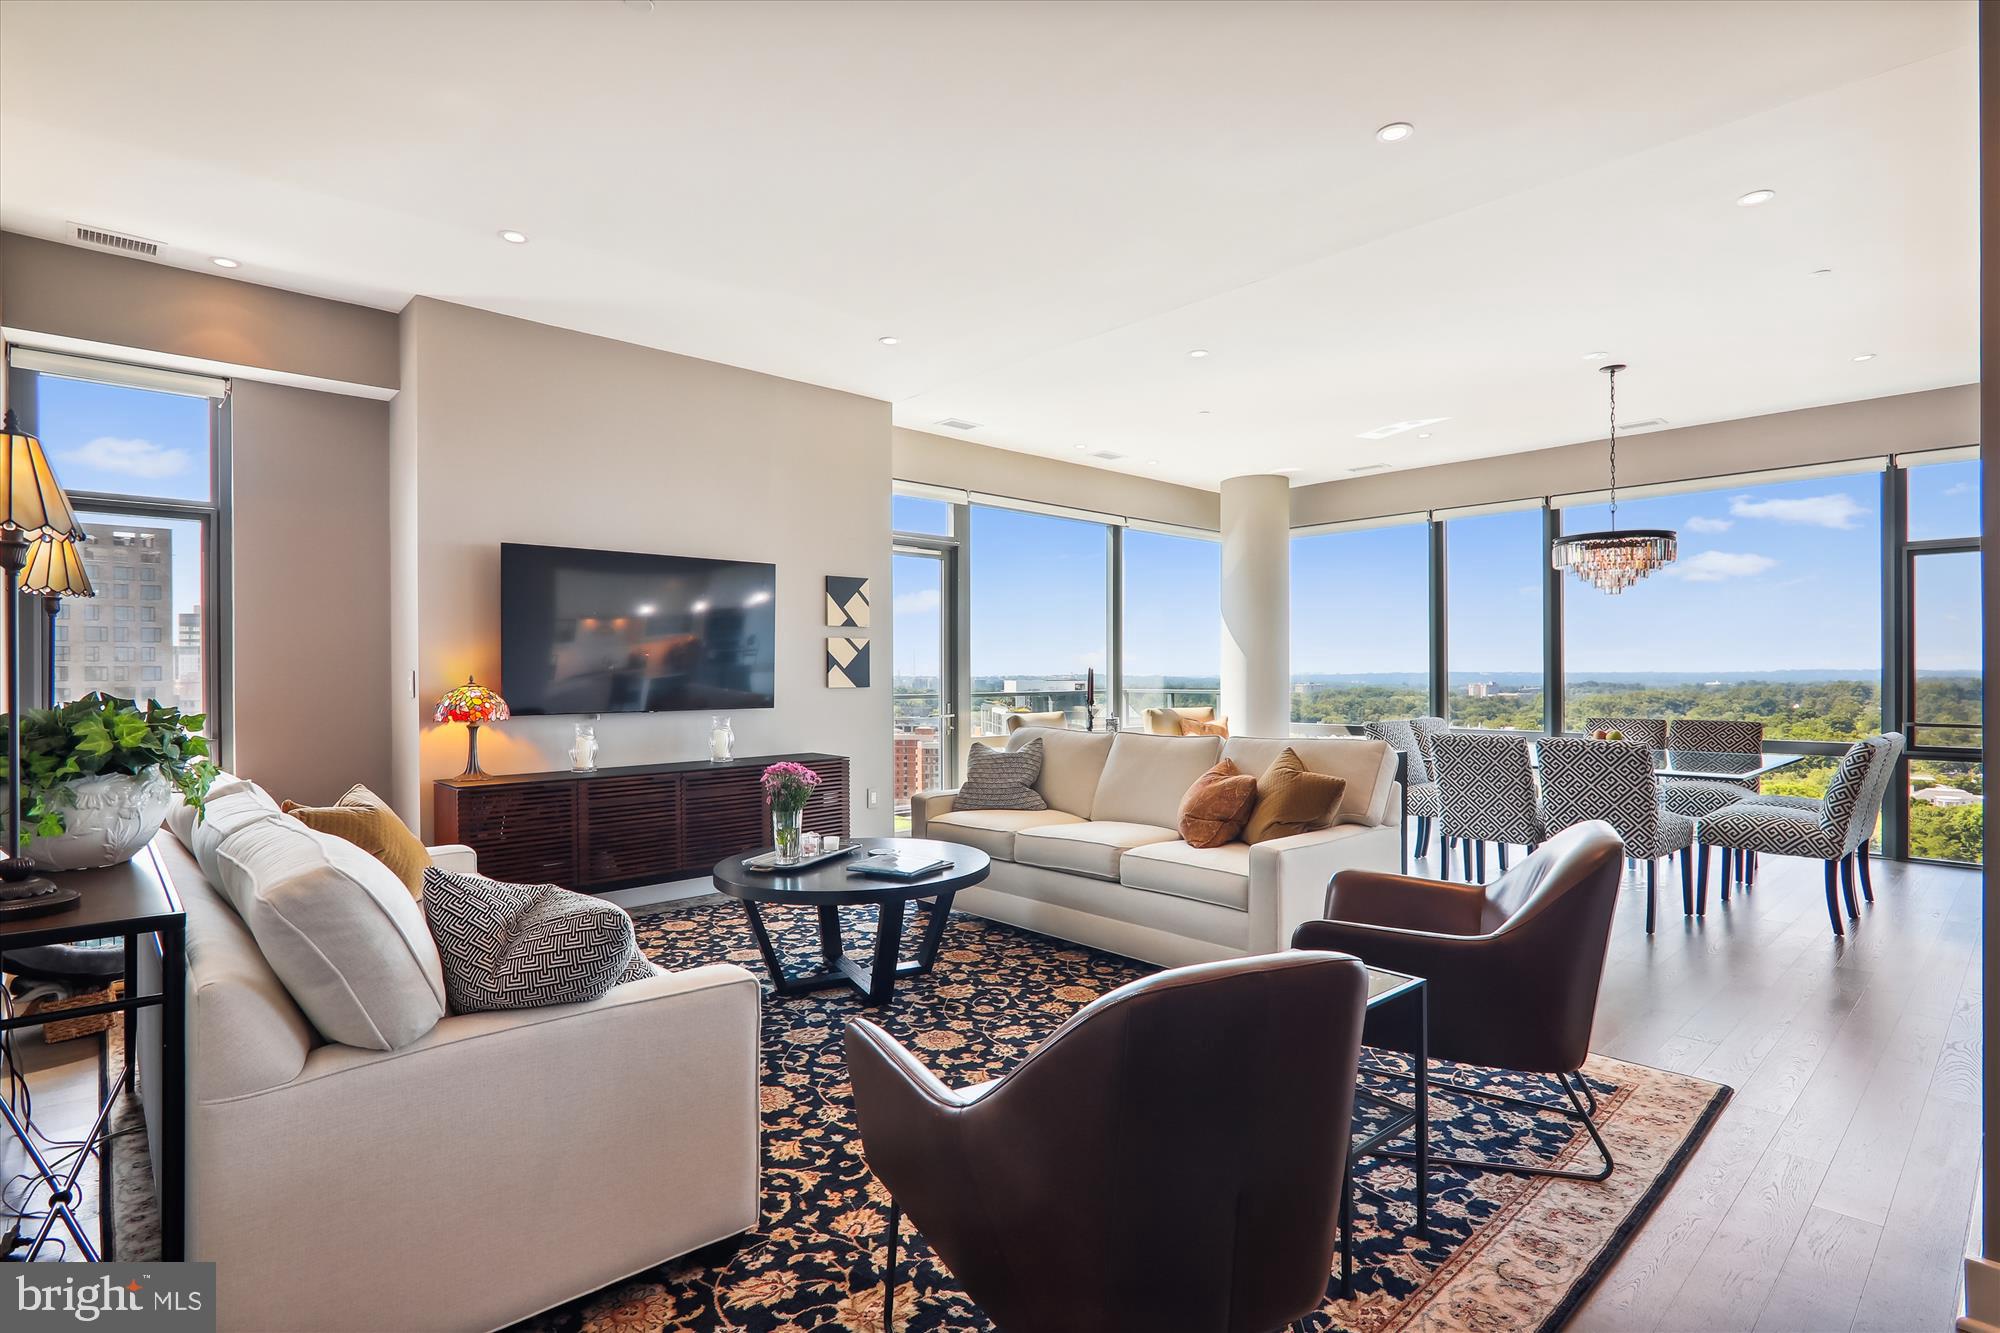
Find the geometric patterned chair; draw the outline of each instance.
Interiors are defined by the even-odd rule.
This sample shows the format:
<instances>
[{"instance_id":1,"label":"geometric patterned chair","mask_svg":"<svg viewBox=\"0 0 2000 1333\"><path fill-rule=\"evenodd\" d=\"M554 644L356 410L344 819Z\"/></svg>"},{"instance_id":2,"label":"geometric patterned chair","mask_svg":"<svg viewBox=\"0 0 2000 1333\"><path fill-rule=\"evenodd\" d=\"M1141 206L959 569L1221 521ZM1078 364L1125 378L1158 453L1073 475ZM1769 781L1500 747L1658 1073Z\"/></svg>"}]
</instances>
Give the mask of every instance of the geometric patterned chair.
<instances>
[{"instance_id":1,"label":"geometric patterned chair","mask_svg":"<svg viewBox=\"0 0 2000 1333\"><path fill-rule=\"evenodd\" d=\"M1890 732L1868 739L1879 751L1870 768L1867 786L1856 811L1849 839L1852 847L1842 872L1844 880L1850 881L1858 868L1861 892L1865 901L1873 902L1870 846L1889 789L1907 741L1900 733ZM1745 799L1750 804L1775 806L1819 812L1826 802L1820 798L1767 794L1756 794ZM1851 897L1853 885L1849 882L1844 885Z\"/></svg>"},{"instance_id":2,"label":"geometric patterned chair","mask_svg":"<svg viewBox=\"0 0 2000 1333\"><path fill-rule=\"evenodd\" d=\"M1667 721L1662 718L1590 717L1585 720L1584 731L1586 735L1602 730L1620 732L1625 741L1640 743L1653 750L1667 749Z\"/></svg>"},{"instance_id":3,"label":"geometric patterned chair","mask_svg":"<svg viewBox=\"0 0 2000 1333\"><path fill-rule=\"evenodd\" d=\"M1624 841L1626 856L1646 862L1646 933L1654 933L1658 861L1679 854L1684 912L1691 915L1694 907L1693 819L1663 810L1650 745L1642 741L1599 741L1574 737L1551 737L1539 742L1541 783L1547 830L1551 833L1579 824L1600 820L1615 829Z\"/></svg>"},{"instance_id":4,"label":"geometric patterned chair","mask_svg":"<svg viewBox=\"0 0 2000 1333\"><path fill-rule=\"evenodd\" d=\"M1531 851L1546 839L1527 738L1503 734L1444 731L1432 739L1440 799L1440 879L1450 879L1450 849L1460 844L1467 882L1485 881L1485 843L1498 843L1501 870L1506 870L1508 844L1524 845Z\"/></svg>"},{"instance_id":5,"label":"geometric patterned chair","mask_svg":"<svg viewBox=\"0 0 2000 1333\"><path fill-rule=\"evenodd\" d=\"M1671 723L1667 745L1672 749L1727 754L1762 754L1763 724L1720 719L1678 718ZM1668 779L1663 788L1665 806L1671 811L1696 817L1710 813L1759 790L1758 780L1694 779Z\"/></svg>"},{"instance_id":6,"label":"geometric patterned chair","mask_svg":"<svg viewBox=\"0 0 2000 1333\"><path fill-rule=\"evenodd\" d=\"M1420 742L1415 719L1391 719L1364 723L1363 730L1367 737L1385 742L1394 750L1406 757L1406 780L1404 796L1404 814L1417 820L1416 836L1413 855L1420 858L1426 854L1432 825L1440 810L1438 787L1425 755L1428 747Z\"/></svg>"},{"instance_id":7,"label":"geometric patterned chair","mask_svg":"<svg viewBox=\"0 0 2000 1333\"><path fill-rule=\"evenodd\" d=\"M1731 851L1812 858L1824 861L1826 906L1834 935L1845 935L1837 890L1844 886L1848 916L1859 917L1853 891L1851 855L1860 839L1872 833L1872 824L1864 824L1859 814L1887 758L1892 769L1895 749L1883 736L1856 742L1840 760L1823 800L1808 808L1765 801L1739 801L1698 819L1696 915L1705 913L1708 848L1723 848L1725 864ZM1841 885L1843 865L1849 869Z\"/></svg>"}]
</instances>

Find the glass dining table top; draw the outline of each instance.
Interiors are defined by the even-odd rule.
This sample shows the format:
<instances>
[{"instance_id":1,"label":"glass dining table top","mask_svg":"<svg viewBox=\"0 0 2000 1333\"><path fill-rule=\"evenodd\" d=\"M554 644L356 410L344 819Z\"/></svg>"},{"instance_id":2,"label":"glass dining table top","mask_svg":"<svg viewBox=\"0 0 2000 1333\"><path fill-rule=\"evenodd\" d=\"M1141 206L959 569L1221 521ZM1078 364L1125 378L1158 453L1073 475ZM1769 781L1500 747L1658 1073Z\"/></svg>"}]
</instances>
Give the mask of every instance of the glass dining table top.
<instances>
[{"instance_id":1,"label":"glass dining table top","mask_svg":"<svg viewBox=\"0 0 2000 1333\"><path fill-rule=\"evenodd\" d=\"M1652 751L1654 773L1660 778L1742 780L1758 778L1813 757L1804 754L1761 753L1757 754L1670 749ZM1530 745L1535 764L1539 766L1539 746Z\"/></svg>"}]
</instances>

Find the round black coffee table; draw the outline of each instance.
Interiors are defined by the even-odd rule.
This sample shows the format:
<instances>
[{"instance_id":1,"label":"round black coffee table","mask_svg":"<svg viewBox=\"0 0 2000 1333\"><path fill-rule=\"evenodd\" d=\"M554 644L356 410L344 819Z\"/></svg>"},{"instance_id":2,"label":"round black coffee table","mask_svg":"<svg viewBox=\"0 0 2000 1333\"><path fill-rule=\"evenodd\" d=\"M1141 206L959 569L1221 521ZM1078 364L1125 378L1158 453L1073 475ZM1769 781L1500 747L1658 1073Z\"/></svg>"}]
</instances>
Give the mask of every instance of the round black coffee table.
<instances>
[{"instance_id":1,"label":"round black coffee table","mask_svg":"<svg viewBox=\"0 0 2000 1333\"><path fill-rule=\"evenodd\" d=\"M792 996L844 985L855 987L870 1005L888 1002L896 979L931 972L956 892L984 881L991 866L986 853L965 845L926 839L857 838L861 850L795 871L759 871L746 868L744 862L762 852L732 857L716 865L713 874L718 890L743 902L752 932L777 995ZM817 908L821 961L819 970L799 975L787 974L775 950L761 913L763 904L811 905ZM911 881L849 875L847 867L877 848L950 860L950 867ZM838 908L871 903L878 907L877 939L873 959L866 965L843 951ZM899 959L907 904L921 901L928 915L917 959L909 961Z\"/></svg>"}]
</instances>

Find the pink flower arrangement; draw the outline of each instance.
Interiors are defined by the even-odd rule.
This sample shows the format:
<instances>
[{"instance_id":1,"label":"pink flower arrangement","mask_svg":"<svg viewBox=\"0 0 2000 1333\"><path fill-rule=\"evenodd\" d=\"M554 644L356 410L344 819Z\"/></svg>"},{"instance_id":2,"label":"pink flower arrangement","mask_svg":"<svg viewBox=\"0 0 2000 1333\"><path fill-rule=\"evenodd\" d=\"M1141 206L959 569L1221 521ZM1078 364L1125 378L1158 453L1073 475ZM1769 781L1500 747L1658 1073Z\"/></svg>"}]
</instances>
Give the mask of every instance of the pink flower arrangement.
<instances>
[{"instance_id":1,"label":"pink flower arrangement","mask_svg":"<svg viewBox=\"0 0 2000 1333\"><path fill-rule=\"evenodd\" d=\"M773 810L780 812L801 811L810 798L812 792L821 782L821 776L805 765L789 761L782 761L766 767L761 777L762 788Z\"/></svg>"}]
</instances>

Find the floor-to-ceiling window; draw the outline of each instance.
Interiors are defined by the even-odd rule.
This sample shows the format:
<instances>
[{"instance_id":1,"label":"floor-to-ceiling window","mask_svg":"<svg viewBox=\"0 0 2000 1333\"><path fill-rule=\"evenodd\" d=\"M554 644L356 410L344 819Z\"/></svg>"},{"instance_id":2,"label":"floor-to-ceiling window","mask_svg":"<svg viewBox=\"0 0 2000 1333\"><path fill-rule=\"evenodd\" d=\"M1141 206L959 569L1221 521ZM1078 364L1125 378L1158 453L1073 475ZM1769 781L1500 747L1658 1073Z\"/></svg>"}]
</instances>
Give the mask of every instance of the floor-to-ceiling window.
<instances>
[{"instance_id":1,"label":"floor-to-ceiling window","mask_svg":"<svg viewBox=\"0 0 2000 1333\"><path fill-rule=\"evenodd\" d=\"M1907 852L1919 858L1975 863L1981 860L1983 817L1983 770L1978 758L1982 739L1982 604L1979 573L1979 462L1971 458L1911 466L1906 473L1907 540L1902 557L1908 658L1899 664L1901 721L1908 739Z\"/></svg>"},{"instance_id":2,"label":"floor-to-ceiling window","mask_svg":"<svg viewBox=\"0 0 2000 1333\"><path fill-rule=\"evenodd\" d=\"M50 645L38 625L25 626L43 670L24 684L29 700L43 699L52 676L56 701L67 701L95 691L211 715L207 733L218 744L224 735L217 681L226 646L221 639L225 592L218 558L227 476L223 447L226 388L223 382L44 354L18 352L10 379L11 401L25 427L38 435L90 538L81 550L94 597L62 600Z\"/></svg>"},{"instance_id":3,"label":"floor-to-ceiling window","mask_svg":"<svg viewBox=\"0 0 2000 1333\"><path fill-rule=\"evenodd\" d=\"M1548 558L1541 505L1446 519L1444 524L1447 645L1446 716L1453 726L1537 730L1544 726L1544 584Z\"/></svg>"},{"instance_id":4,"label":"floor-to-ceiling window","mask_svg":"<svg viewBox=\"0 0 2000 1333\"><path fill-rule=\"evenodd\" d=\"M1093 673L1100 704L1109 704L1110 528L1104 523L976 503L969 508L971 736L1002 736L1008 713L1069 713L1082 708Z\"/></svg>"},{"instance_id":5,"label":"floor-to-ceiling window","mask_svg":"<svg viewBox=\"0 0 2000 1333\"><path fill-rule=\"evenodd\" d=\"M1619 527L1675 529L1679 550L1676 562L1614 596L1566 576L1563 605L1565 723L1574 731L1592 716L1735 719L1762 722L1767 740L1846 741L1873 734L1881 725L1881 470L1621 498ZM1612 523L1607 504L1566 507L1560 514L1565 532L1604 530ZM1774 777L1769 786L1823 788L1831 763L1797 765Z\"/></svg>"},{"instance_id":6,"label":"floor-to-ceiling window","mask_svg":"<svg viewBox=\"0 0 2000 1333\"><path fill-rule=\"evenodd\" d=\"M1221 547L1217 540L1132 526L1122 531L1122 661L1124 725L1140 728L1147 708L1216 706L1219 696Z\"/></svg>"},{"instance_id":7,"label":"floor-to-ceiling window","mask_svg":"<svg viewBox=\"0 0 2000 1333\"><path fill-rule=\"evenodd\" d=\"M1398 522L1300 534L1291 539L1291 638L1292 724L1300 732L1430 712L1429 586L1430 534L1428 521L1419 517Z\"/></svg>"}]
</instances>

